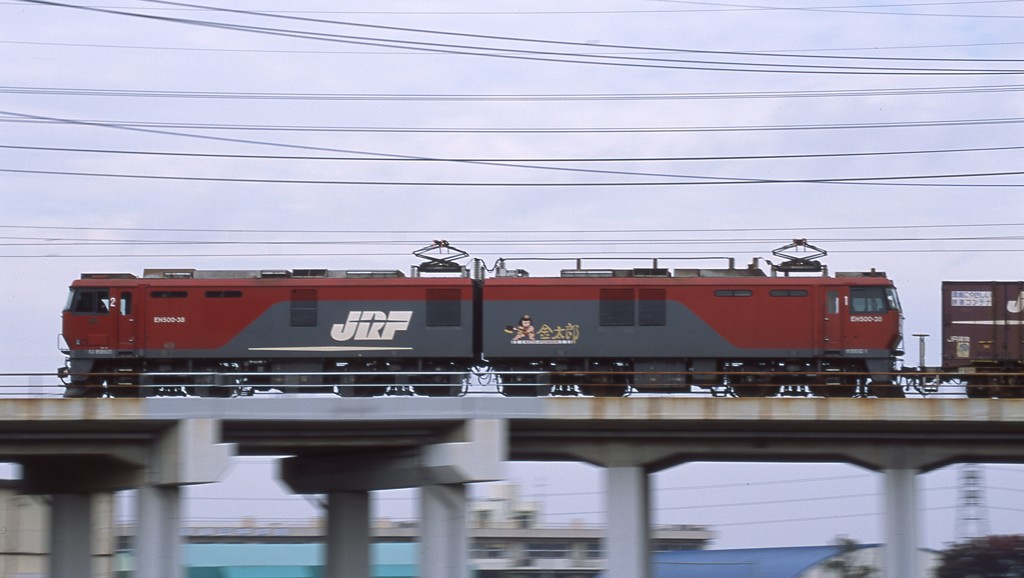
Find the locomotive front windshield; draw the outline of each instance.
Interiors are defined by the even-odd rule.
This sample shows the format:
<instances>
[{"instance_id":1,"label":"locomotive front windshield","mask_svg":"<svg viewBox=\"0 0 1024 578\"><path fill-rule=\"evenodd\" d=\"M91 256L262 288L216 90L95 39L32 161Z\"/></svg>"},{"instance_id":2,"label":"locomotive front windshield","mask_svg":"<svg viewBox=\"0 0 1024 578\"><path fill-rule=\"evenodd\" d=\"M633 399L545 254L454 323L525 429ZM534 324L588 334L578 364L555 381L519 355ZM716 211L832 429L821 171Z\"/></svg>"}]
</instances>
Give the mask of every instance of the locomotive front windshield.
<instances>
[{"instance_id":1,"label":"locomotive front windshield","mask_svg":"<svg viewBox=\"0 0 1024 578\"><path fill-rule=\"evenodd\" d=\"M851 313L884 313L890 311L900 311L900 306L897 294L894 287L850 287L850 305Z\"/></svg>"},{"instance_id":2,"label":"locomotive front windshield","mask_svg":"<svg viewBox=\"0 0 1024 578\"><path fill-rule=\"evenodd\" d=\"M69 294L68 300L65 307L65 311L70 311L74 313L97 314L105 314L109 312L109 289L73 289Z\"/></svg>"}]
</instances>

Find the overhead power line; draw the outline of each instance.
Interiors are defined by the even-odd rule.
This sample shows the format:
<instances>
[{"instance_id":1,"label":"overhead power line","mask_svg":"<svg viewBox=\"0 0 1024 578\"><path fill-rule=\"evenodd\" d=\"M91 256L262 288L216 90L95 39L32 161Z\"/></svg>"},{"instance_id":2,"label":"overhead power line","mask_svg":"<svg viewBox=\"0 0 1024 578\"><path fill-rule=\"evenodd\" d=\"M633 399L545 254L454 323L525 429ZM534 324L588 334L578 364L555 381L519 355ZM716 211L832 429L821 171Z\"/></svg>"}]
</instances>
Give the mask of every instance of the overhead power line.
<instances>
[{"instance_id":1,"label":"overhead power line","mask_svg":"<svg viewBox=\"0 0 1024 578\"><path fill-rule=\"evenodd\" d=\"M636 127L439 127L332 126L198 123L86 119L76 119L72 121L51 120L46 118L0 118L0 123L49 124L78 124L115 125L121 127L234 131L397 133L522 134L539 134L648 133L758 132L763 131L794 131L927 128L967 126L986 126L1024 123L1024 117L961 119L860 123L845 123L790 125L747 125Z\"/></svg>"},{"instance_id":2,"label":"overhead power line","mask_svg":"<svg viewBox=\"0 0 1024 578\"><path fill-rule=\"evenodd\" d=\"M325 24L397 32L444 36L485 40L497 40L523 43L593 48L590 42L581 42L459 32L388 25L372 24L285 15L274 13L164 0L139 0L144 3L165 6L186 7L232 14L298 21L308 23ZM952 61L963 62L967 61L982 62L991 61L986 59L895 58L883 57L808 55L780 54L776 52L736 51L725 51L701 49L629 45L606 43L601 47L626 50L711 55L770 57L780 57L794 59L815 60L834 59L856 61L884 61L947 62ZM728 6L732 8L743 8L766 9L761 7L738 6ZM1024 18L1024 16L1009 15L1013 18ZM992 0L1014 2L1018 0ZM1010 59L1003 62L1021 61Z\"/></svg>"},{"instance_id":3,"label":"overhead power line","mask_svg":"<svg viewBox=\"0 0 1024 578\"><path fill-rule=\"evenodd\" d=\"M125 155L231 159L261 160L343 161L410 162L447 162L532 163L560 162L575 163L612 163L708 161L771 160L920 155L1009 151L1022 150L1024 146L912 150L902 151L868 151L862 152L753 155L696 156L684 157L544 157L522 158L401 158L397 159L374 157L346 156L300 156L154 151L118 149L95 149L64 147L50 147L0 144L0 149Z\"/></svg>"},{"instance_id":4,"label":"overhead power line","mask_svg":"<svg viewBox=\"0 0 1024 578\"><path fill-rule=\"evenodd\" d=\"M897 16L927 16L981 18L1006 18L1006 15L943 14L933 14L914 12L905 12L865 11L862 4L847 6L807 6L793 7L741 5L711 2L679 2L699 5L698 7L680 8L664 8L637 10L618 9L614 10L566 10L562 9L505 11L501 10L330 10L262 10L266 14L332 14L389 16L396 15L422 15L431 16L444 15L471 16L574 15L593 14L598 15L607 14L611 15L626 14L638 15L672 13L731 12L790 11L822 12L836 11ZM905 8L964 5L969 6L979 4L978 0L959 0L961 1L939 2L931 1L918 3L904 2L886 6L875 6L875 8ZM178 11L209 11L209 8L161 7L147 10ZM993 4L1016 3L1020 0L984 0L983 4Z\"/></svg>"},{"instance_id":5,"label":"overhead power line","mask_svg":"<svg viewBox=\"0 0 1024 578\"><path fill-rule=\"evenodd\" d=\"M853 177L801 179L773 179L732 176L727 177L556 166L535 163L442 158L303 146L278 142L182 132L162 129L131 127L114 124L102 124L4 111L0 111L0 115L22 119L40 120L153 134L180 136L225 142L255 144L272 147L310 151L352 154L390 159L417 159L477 166L533 169L605 176L609 175L659 178L672 180L657 180L566 182L444 181L281 179L237 177L139 174L0 168L0 172L76 176L191 181L234 182L257 182L271 184L297 184L374 185L412 185L418 187L552 188L557 187L628 187L635 184L644 187L667 187L667 185L801 183L860 184L872 185L885 183L902 187L963 187L968 184L975 187L1017 188L1020 184L999 182L948 183L907 182L911 180L936 180L1020 175L1017 171L991 172L952 173L922 175L861 176Z\"/></svg>"},{"instance_id":6,"label":"overhead power line","mask_svg":"<svg viewBox=\"0 0 1024 578\"><path fill-rule=\"evenodd\" d=\"M790 125L746 125L634 127L492 127L334 126L247 124L197 123L86 119L76 119L72 121L51 120L44 118L0 118L0 123L47 124L77 124L114 125L122 127L209 130L287 132L341 132L376 133L540 134L649 133L758 132L763 131L797 131L951 127L960 126L986 126L1024 123L1024 117L961 119L860 123L845 123Z\"/></svg>"},{"instance_id":7,"label":"overhead power line","mask_svg":"<svg viewBox=\"0 0 1024 578\"><path fill-rule=\"evenodd\" d=\"M152 15L44 0L20 0L29 3L195 26L308 40L334 42L366 46L407 48L412 50L516 60L623 67L756 73L911 76L958 75L1024 75L1024 69L921 68L894 66L861 66L829 64L827 59L866 59L861 57L723 52L683 49L607 44L608 48L663 52L667 54L684 54L718 58L719 60L600 55L528 49L406 40L264 27ZM549 46L591 47L588 43L465 33L368 24L282 15L182 3L142 0L146 2L167 5L197 7L235 15L253 16L373 30L379 32L414 34L506 43ZM794 64L792 60L770 61L780 59L819 59L812 64ZM770 60L766 62L746 60L722 60L724 56ZM872 57L876 60L902 60Z\"/></svg>"},{"instance_id":8,"label":"overhead power line","mask_svg":"<svg viewBox=\"0 0 1024 578\"><path fill-rule=\"evenodd\" d=\"M143 45L28 41L0 40L0 44L35 46L46 46L80 48L116 49L157 51L212 52L254 54L330 54L334 55L345 54L368 55L410 56L429 56L429 53L400 49L381 51L355 50L310 50L255 48L200 47L184 46L151 46ZM778 55L791 54L850 52L867 50L877 53L884 50L908 50L950 48L971 48L1001 46L1020 46L1023 42L976 42L972 43L921 45L902 45L808 49L780 49L760 52L766 54ZM605 54L616 54L609 52L580 52L585 56ZM995 63L1009 60L995 59Z\"/></svg>"},{"instance_id":9,"label":"overhead power line","mask_svg":"<svg viewBox=\"0 0 1024 578\"><path fill-rule=\"evenodd\" d=\"M189 91L103 89L72 87L0 86L0 94L26 94L44 96L193 99L312 101L376 101L399 102L571 102L634 101L715 100L860 97L880 97L967 94L1011 93L1024 91L1024 84L981 85L868 89L793 91L756 91L665 93L611 93L491 94L449 93L445 94L379 93L295 93L261 92Z\"/></svg>"},{"instance_id":10,"label":"overhead power line","mask_svg":"<svg viewBox=\"0 0 1024 578\"><path fill-rule=\"evenodd\" d=\"M559 233L568 235L585 234L632 234L637 233L654 234L714 233L759 232L793 232L800 233L808 231L869 231L929 229L960 229L1024 227L1024 222L1007 222L1003 223L952 223L855 226L839 226L749 227L662 229L655 228L629 229L572 229L560 228L556 231L542 229L516 228L517 233L548 234ZM384 235L393 236L396 232L391 229L376 230L366 229L261 229L134 227L119 227L28 225L0 224L0 229L75 231L163 232L208 233L251 233L255 234L278 233ZM448 234L469 234L504 235L507 231L490 229L445 229ZM403 231L408 234L437 234L437 229L410 230Z\"/></svg>"},{"instance_id":11,"label":"overhead power line","mask_svg":"<svg viewBox=\"0 0 1024 578\"><path fill-rule=\"evenodd\" d=\"M17 254L0 254L0 258L9 259L82 259L86 258L107 259L157 259L256 258L260 259L275 258L298 258L409 257L409 252L304 252L270 253L263 251L247 253L133 253ZM711 254L707 251L634 251L613 254L606 251L581 251L574 250L551 252L538 251L496 252L474 252L474 256L501 258L508 262L539 261L557 261L570 262L579 258L608 259L642 259L657 258L662 261L677 259L681 260L704 259L723 259L727 257ZM954 248L898 249L886 250L886 254L1024 254L1024 249L1007 248L981 249L973 247ZM831 250L829 254L878 254L878 249L862 250ZM764 250L737 250L728 256L759 256L764 254Z\"/></svg>"},{"instance_id":12,"label":"overhead power line","mask_svg":"<svg viewBox=\"0 0 1024 578\"><path fill-rule=\"evenodd\" d=\"M304 246L335 247L340 246L409 246L408 240L223 240L114 239L0 236L0 247L38 247L85 246L104 247L127 246ZM495 246L542 246L547 248L566 247L588 247L613 245L618 248L628 246L649 248L655 246L716 245L758 244L779 243L781 238L667 238L663 239L607 238L579 239L570 240L540 237L526 240L516 239L464 239L459 242L471 244L476 247ZM816 238L815 243L841 244L967 242L997 242L1024 241L1024 235L991 235L987 236L955 236L824 238Z\"/></svg>"},{"instance_id":13,"label":"overhead power line","mask_svg":"<svg viewBox=\"0 0 1024 578\"><path fill-rule=\"evenodd\" d=\"M180 181L302 185L366 186L444 187L451 188L575 188L704 186L717 185L822 184L918 187L962 187L1019 188L1024 187L1024 181L1017 183L988 183L984 182L954 183L906 182L922 181L987 178L1024 175L1024 171L1013 171L874 176L793 179L763 178L675 176L678 180L636 181L554 182L452 181L346 180L314 179L287 179L139 174L0 168L0 172L18 174Z\"/></svg>"}]
</instances>

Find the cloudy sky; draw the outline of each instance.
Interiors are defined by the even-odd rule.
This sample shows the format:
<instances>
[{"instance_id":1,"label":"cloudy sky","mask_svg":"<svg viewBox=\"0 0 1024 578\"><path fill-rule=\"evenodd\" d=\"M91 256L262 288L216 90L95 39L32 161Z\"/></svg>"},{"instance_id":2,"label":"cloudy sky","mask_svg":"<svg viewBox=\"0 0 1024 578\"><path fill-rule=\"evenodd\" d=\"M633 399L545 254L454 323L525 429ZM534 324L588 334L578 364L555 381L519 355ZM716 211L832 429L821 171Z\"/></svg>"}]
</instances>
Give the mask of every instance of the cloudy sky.
<instances>
[{"instance_id":1,"label":"cloudy sky","mask_svg":"<svg viewBox=\"0 0 1024 578\"><path fill-rule=\"evenodd\" d=\"M490 264L502 256L540 276L564 265L553 258L654 257L673 267L699 256L735 256L740 265L798 237L828 249L831 270L886 270L903 292L907 333L939 334L939 283L945 279L1020 279L1024 129L1024 1L704 2L641 0L300 2L199 3L115 1L0 1L0 236L2 347L0 374L50 373L63 362L56 343L68 283L82 272L140 272L144 268L409 268L412 251L442 237ZM843 530L808 522L760 527L741 521L722 527L723 544L819 543ZM734 465L711 468L709 486L765 469ZM664 521L710 523L725 516L666 509ZM796 466L768 480L845 476ZM686 487L705 470L684 465L665 487ZM837 480L853 494L878 491L871 475L863 482ZM560 478L512 473L559 494ZM51 385L52 376L4 377L6 384ZM928 538L933 545L952 539L951 522ZM860 537L878 540L875 519ZM865 510L836 503L837 515ZM800 481L784 494L801 495ZM933 341L928 362L938 363Z\"/></svg>"}]
</instances>

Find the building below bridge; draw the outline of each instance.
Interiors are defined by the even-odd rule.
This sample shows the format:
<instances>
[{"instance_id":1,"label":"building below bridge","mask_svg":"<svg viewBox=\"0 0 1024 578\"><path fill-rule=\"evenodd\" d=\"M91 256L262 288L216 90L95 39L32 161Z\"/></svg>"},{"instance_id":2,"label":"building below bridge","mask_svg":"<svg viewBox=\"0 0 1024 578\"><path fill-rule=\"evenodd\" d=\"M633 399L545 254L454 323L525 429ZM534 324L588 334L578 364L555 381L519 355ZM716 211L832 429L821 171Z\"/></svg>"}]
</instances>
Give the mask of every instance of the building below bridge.
<instances>
[{"instance_id":1,"label":"building below bridge","mask_svg":"<svg viewBox=\"0 0 1024 578\"><path fill-rule=\"evenodd\" d=\"M604 570L603 526L578 522L561 525L541 524L542 513L538 502L520 499L518 486L511 484L491 485L490 496L470 502L469 537L471 541L470 562L477 578L592 578ZM212 563L218 559L218 549L226 563L234 559L252 560L247 544L282 545L318 544L324 540L323 520L313 520L308 523L276 523L244 518L236 522L201 525L189 524L183 529L186 540L186 563ZM419 527L415 520L376 519L372 526L373 565L381 570L374 575L398 578L406 574L397 573L409 569L409 576L418 576L415 565ZM663 552L704 549L715 536L707 526L668 525L652 528L652 548ZM290 560L289 567L305 566L317 560L318 548L277 546L276 560ZM130 550L133 527L120 527L119 547L126 552ZM196 578L206 575L189 573Z\"/></svg>"},{"instance_id":2,"label":"building below bridge","mask_svg":"<svg viewBox=\"0 0 1024 578\"><path fill-rule=\"evenodd\" d=\"M490 487L490 496L470 502L470 559L476 578L594 578L604 569L603 526L578 522L561 525L543 524L539 503L521 499L516 484L497 484ZM186 542L184 558L188 578L226 578L237 574L232 568L266 567L275 576L302 578L319 576L323 558L324 523L323 519L287 523L248 518L201 524L186 521L182 531ZM42 578L47 575L49 547L49 506L46 497L17 495L10 481L0 487L0 574L5 578ZM376 519L372 527L374 575L393 578L418 577L418 523L414 520ZM97 494L96 525L94 536L102 554L93 557L94 575L127 578L132 575L135 525L113 524L114 512L110 494ZM707 526L669 525L652 528L652 547L659 552L705 549L715 536Z\"/></svg>"},{"instance_id":3,"label":"building below bridge","mask_svg":"<svg viewBox=\"0 0 1024 578\"><path fill-rule=\"evenodd\" d=\"M562 525L544 524L538 502L521 500L515 484L491 485L491 496L470 502L471 564L475 578L596 578L604 571L603 526L579 522ZM287 523L247 518L210 524L187 523L182 529L185 540L184 561L187 578L231 578L237 576L265 575L285 578L317 578L322 576L324 527L323 519ZM849 561L881 568L881 548L871 544L844 554L838 546L722 550L705 550L715 536L706 526L672 525L652 528L653 568L655 578L747 578L751 576L778 576L788 578L827 578L835 574L824 565L838 556L852 556ZM16 495L11 482L0 482L0 575L4 578L42 578L48 575L49 507L46 497ZM372 531L371 565L373 577L414 578L419 577L418 528L417 521L376 519ZM95 546L93 577L132 578L134 525L113 525L114 507L109 495L97 494ZM921 568L933 568L936 561L934 552L919 551Z\"/></svg>"}]
</instances>

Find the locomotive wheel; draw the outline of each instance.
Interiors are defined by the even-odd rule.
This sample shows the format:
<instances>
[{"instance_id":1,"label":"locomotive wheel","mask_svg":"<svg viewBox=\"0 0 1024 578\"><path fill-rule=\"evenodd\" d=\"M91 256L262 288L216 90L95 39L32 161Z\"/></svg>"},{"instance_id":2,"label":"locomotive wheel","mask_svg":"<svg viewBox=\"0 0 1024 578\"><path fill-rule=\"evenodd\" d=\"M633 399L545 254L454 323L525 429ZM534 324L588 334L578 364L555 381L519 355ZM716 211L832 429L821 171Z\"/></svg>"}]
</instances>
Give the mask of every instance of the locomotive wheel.
<instances>
[{"instance_id":1,"label":"locomotive wheel","mask_svg":"<svg viewBox=\"0 0 1024 578\"><path fill-rule=\"evenodd\" d=\"M549 384L543 384L533 383L538 379L532 375L514 374L498 374L501 381L499 388L500 393L506 397L536 397L550 394L553 387Z\"/></svg>"},{"instance_id":2,"label":"locomotive wheel","mask_svg":"<svg viewBox=\"0 0 1024 578\"><path fill-rule=\"evenodd\" d=\"M809 389L815 395L822 397L849 398L855 397L857 392L857 384L852 384L842 383L840 384L824 384L812 385Z\"/></svg>"},{"instance_id":3,"label":"locomotive wheel","mask_svg":"<svg viewBox=\"0 0 1024 578\"><path fill-rule=\"evenodd\" d=\"M968 385L966 388L966 397L974 399L986 399L991 397L989 389L983 386L973 385Z\"/></svg>"},{"instance_id":4,"label":"locomotive wheel","mask_svg":"<svg viewBox=\"0 0 1024 578\"><path fill-rule=\"evenodd\" d=\"M1019 397L1019 388L1015 387L1007 387L1004 379L997 376L983 376L969 380L966 389L967 397L977 399L985 399L1015 397Z\"/></svg>"},{"instance_id":5,"label":"locomotive wheel","mask_svg":"<svg viewBox=\"0 0 1024 578\"><path fill-rule=\"evenodd\" d=\"M600 385L587 385L579 386L580 391L583 395L595 397L622 397L626 395L628 387L624 385L608 384Z\"/></svg>"},{"instance_id":6,"label":"locomotive wheel","mask_svg":"<svg viewBox=\"0 0 1024 578\"><path fill-rule=\"evenodd\" d=\"M536 397L545 395L551 386L537 385L502 385L501 392L505 397Z\"/></svg>"},{"instance_id":7,"label":"locomotive wheel","mask_svg":"<svg viewBox=\"0 0 1024 578\"><path fill-rule=\"evenodd\" d=\"M733 385L732 388L734 394L738 397L744 398L763 397L768 397L774 395L778 389L778 385Z\"/></svg>"},{"instance_id":8,"label":"locomotive wheel","mask_svg":"<svg viewBox=\"0 0 1024 578\"><path fill-rule=\"evenodd\" d=\"M384 396L387 392L388 386L384 385L380 386L364 384L362 385L340 385L336 387L334 393L341 397L347 397L364 398L380 396Z\"/></svg>"},{"instance_id":9,"label":"locomotive wheel","mask_svg":"<svg viewBox=\"0 0 1024 578\"><path fill-rule=\"evenodd\" d=\"M905 398L905 393L903 387L899 385L895 385L890 382L883 382L874 382L868 387L869 393L879 398Z\"/></svg>"},{"instance_id":10,"label":"locomotive wheel","mask_svg":"<svg viewBox=\"0 0 1024 578\"><path fill-rule=\"evenodd\" d=\"M504 397L536 397L548 395L551 391L551 386L544 384L531 384L527 385L513 384L501 384L500 391Z\"/></svg>"},{"instance_id":11,"label":"locomotive wheel","mask_svg":"<svg viewBox=\"0 0 1024 578\"><path fill-rule=\"evenodd\" d=\"M194 395L206 398L230 398L235 392L235 388L224 386L213 386L207 385L205 386L195 386L188 388L188 391Z\"/></svg>"},{"instance_id":12,"label":"locomotive wheel","mask_svg":"<svg viewBox=\"0 0 1024 578\"><path fill-rule=\"evenodd\" d=\"M737 374L731 377L730 381L733 394L738 397L745 398L762 397L766 397L776 394L780 386L773 383L773 377L768 375Z\"/></svg>"},{"instance_id":13,"label":"locomotive wheel","mask_svg":"<svg viewBox=\"0 0 1024 578\"><path fill-rule=\"evenodd\" d=\"M104 390L102 383L94 380L90 380L82 383L73 383L66 386L63 397L68 398L99 398L103 396Z\"/></svg>"},{"instance_id":14,"label":"locomotive wheel","mask_svg":"<svg viewBox=\"0 0 1024 578\"><path fill-rule=\"evenodd\" d=\"M110 397L119 398L133 398L146 397L142 394L142 390L136 385L107 385L107 392Z\"/></svg>"},{"instance_id":15,"label":"locomotive wheel","mask_svg":"<svg viewBox=\"0 0 1024 578\"><path fill-rule=\"evenodd\" d=\"M1011 380L1012 386L1004 387L1002 390L1002 396L1000 397L1015 399L1024 398L1024 389L1021 385L1017 385L1019 382L1016 380Z\"/></svg>"},{"instance_id":16,"label":"locomotive wheel","mask_svg":"<svg viewBox=\"0 0 1024 578\"><path fill-rule=\"evenodd\" d=\"M419 384L412 387L416 395L428 397L458 397L464 392L461 384L456 385L450 384Z\"/></svg>"}]
</instances>

